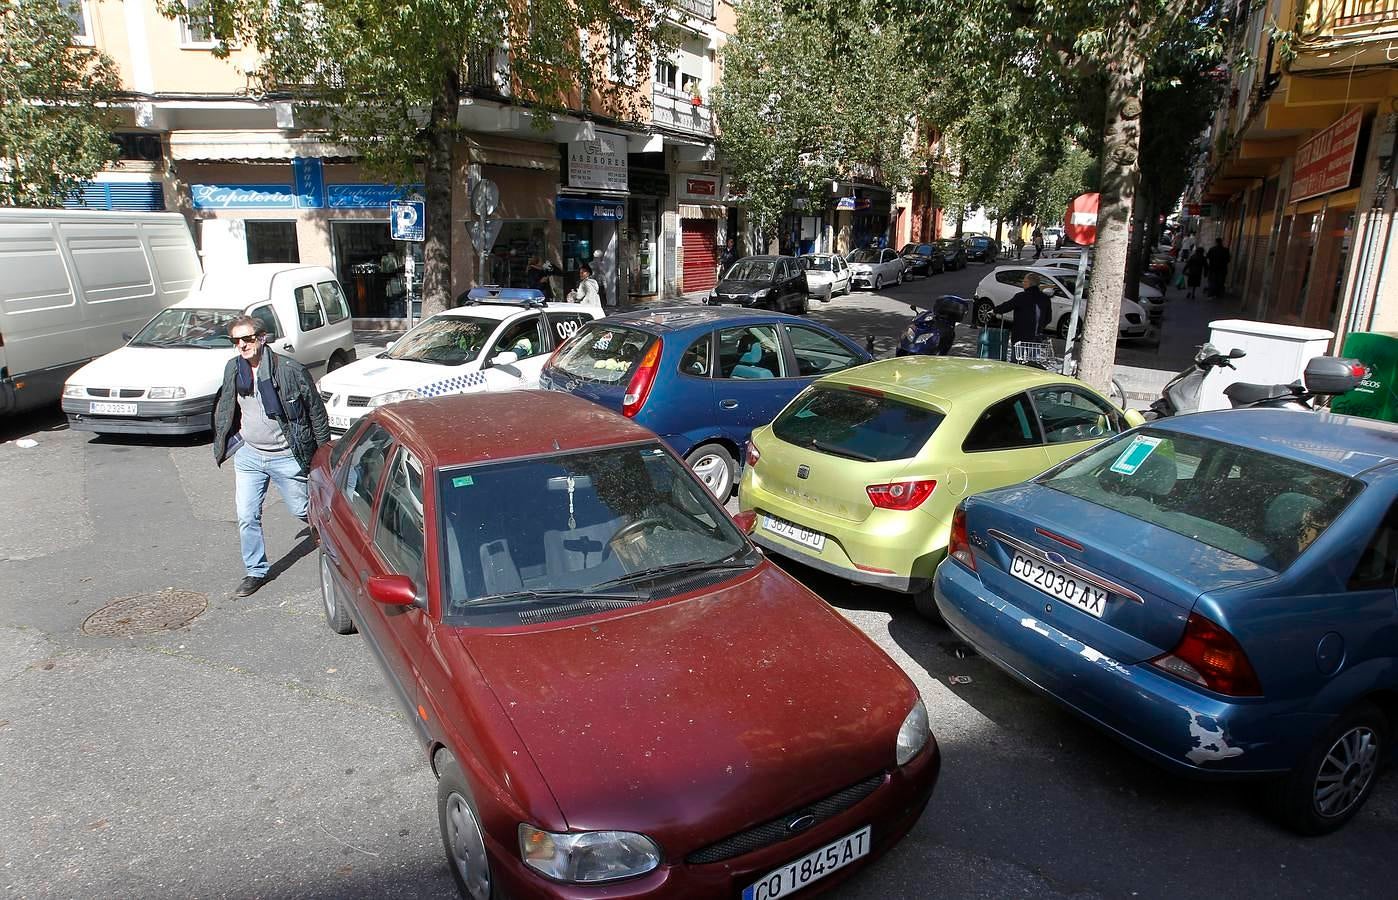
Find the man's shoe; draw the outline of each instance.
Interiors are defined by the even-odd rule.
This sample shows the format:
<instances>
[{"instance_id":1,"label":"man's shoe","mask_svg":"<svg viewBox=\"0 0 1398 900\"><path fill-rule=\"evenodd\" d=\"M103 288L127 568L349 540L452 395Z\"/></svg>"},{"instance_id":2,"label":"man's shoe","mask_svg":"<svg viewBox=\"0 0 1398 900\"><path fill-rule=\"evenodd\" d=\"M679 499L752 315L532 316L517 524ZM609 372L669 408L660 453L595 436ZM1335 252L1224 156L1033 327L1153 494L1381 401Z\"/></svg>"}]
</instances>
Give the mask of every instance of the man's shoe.
<instances>
[{"instance_id":1,"label":"man's shoe","mask_svg":"<svg viewBox=\"0 0 1398 900\"><path fill-rule=\"evenodd\" d=\"M236 598L241 598L249 596L256 592L265 583L265 578L257 576L246 576L239 584L233 595Z\"/></svg>"}]
</instances>

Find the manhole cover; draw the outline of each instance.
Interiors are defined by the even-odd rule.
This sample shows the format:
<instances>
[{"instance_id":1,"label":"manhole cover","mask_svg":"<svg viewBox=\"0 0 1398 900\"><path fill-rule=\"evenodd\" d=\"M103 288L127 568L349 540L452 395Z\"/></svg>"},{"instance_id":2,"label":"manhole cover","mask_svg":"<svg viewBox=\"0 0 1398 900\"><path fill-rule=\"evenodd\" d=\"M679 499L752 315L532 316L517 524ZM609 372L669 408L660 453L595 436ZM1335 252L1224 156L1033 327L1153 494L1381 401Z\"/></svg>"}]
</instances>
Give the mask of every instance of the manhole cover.
<instances>
[{"instance_id":1,"label":"manhole cover","mask_svg":"<svg viewBox=\"0 0 1398 900\"><path fill-rule=\"evenodd\" d=\"M121 637L145 635L167 631L184 626L206 610L208 603L207 594L173 589L158 591L115 600L96 611L85 620L81 629L88 635L106 637Z\"/></svg>"}]
</instances>

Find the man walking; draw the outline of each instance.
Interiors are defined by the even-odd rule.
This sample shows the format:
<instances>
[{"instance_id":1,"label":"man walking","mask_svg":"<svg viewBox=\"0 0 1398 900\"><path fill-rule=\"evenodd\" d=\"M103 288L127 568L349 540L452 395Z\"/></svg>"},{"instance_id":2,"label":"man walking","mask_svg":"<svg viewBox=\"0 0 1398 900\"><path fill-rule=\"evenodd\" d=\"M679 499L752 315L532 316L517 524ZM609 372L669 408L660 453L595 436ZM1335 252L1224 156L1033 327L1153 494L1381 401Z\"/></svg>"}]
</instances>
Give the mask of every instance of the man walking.
<instances>
[{"instance_id":1,"label":"man walking","mask_svg":"<svg viewBox=\"0 0 1398 900\"><path fill-rule=\"evenodd\" d=\"M720 257L720 268L718 274L720 281L727 272L740 258L736 246L735 239L731 236L726 239L725 246Z\"/></svg>"},{"instance_id":2,"label":"man walking","mask_svg":"<svg viewBox=\"0 0 1398 900\"><path fill-rule=\"evenodd\" d=\"M1216 238L1215 245L1207 252L1208 290L1210 296L1216 299L1222 296L1224 288L1224 283L1231 256L1221 238Z\"/></svg>"},{"instance_id":3,"label":"man walking","mask_svg":"<svg viewBox=\"0 0 1398 900\"><path fill-rule=\"evenodd\" d=\"M262 509L269 481L275 481L285 504L298 519L308 522L307 472L317 448L331 440L325 407L306 368L291 358L281 357L266 346L266 328L260 320L243 314L228 325L229 340L237 347L237 355L227 364L215 407L213 452L218 466L231 456L234 461L236 502L241 548L246 575L235 590L234 597L246 597L256 592L265 582L269 566L262 529Z\"/></svg>"},{"instance_id":4,"label":"man walking","mask_svg":"<svg viewBox=\"0 0 1398 900\"><path fill-rule=\"evenodd\" d=\"M1035 254L1034 259L1039 260L1042 256L1045 244L1045 238L1041 227L1036 226L1032 234L1032 241L1035 248Z\"/></svg>"},{"instance_id":5,"label":"man walking","mask_svg":"<svg viewBox=\"0 0 1398 900\"><path fill-rule=\"evenodd\" d=\"M1014 343L1024 342L1037 343L1042 341L1041 333L1047 329L1052 316L1052 311L1049 297L1039 289L1040 277L1030 272L1024 276L1022 283L1023 289L1006 302L993 308L996 314L1012 313L1011 338Z\"/></svg>"}]
</instances>

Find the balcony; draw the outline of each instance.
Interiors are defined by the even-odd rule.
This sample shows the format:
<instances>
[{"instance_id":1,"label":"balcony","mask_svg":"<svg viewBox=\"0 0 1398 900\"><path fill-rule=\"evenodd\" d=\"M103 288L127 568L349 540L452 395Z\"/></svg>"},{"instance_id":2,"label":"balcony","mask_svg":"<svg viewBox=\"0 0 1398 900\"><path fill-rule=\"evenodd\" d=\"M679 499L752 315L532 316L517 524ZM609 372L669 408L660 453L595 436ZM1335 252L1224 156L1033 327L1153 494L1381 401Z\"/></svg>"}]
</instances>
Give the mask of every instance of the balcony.
<instances>
[{"instance_id":1,"label":"balcony","mask_svg":"<svg viewBox=\"0 0 1398 900\"><path fill-rule=\"evenodd\" d=\"M679 0L675 5L675 9L688 15L708 21L713 21L715 17L715 5L714 0Z\"/></svg>"},{"instance_id":2,"label":"balcony","mask_svg":"<svg viewBox=\"0 0 1398 900\"><path fill-rule=\"evenodd\" d=\"M652 103L652 123L658 125L708 135L713 134L711 109L705 105L694 105L690 95L661 87L656 87L653 92Z\"/></svg>"},{"instance_id":3,"label":"balcony","mask_svg":"<svg viewBox=\"0 0 1398 900\"><path fill-rule=\"evenodd\" d=\"M1398 0L1332 0L1324 4L1323 15L1333 28L1347 28L1384 23L1389 24L1398 24Z\"/></svg>"},{"instance_id":4,"label":"balcony","mask_svg":"<svg viewBox=\"0 0 1398 900\"><path fill-rule=\"evenodd\" d=\"M508 50L501 47L487 47L485 48L472 48L467 55L466 86L469 90L508 98L512 93L510 61Z\"/></svg>"}]
</instances>

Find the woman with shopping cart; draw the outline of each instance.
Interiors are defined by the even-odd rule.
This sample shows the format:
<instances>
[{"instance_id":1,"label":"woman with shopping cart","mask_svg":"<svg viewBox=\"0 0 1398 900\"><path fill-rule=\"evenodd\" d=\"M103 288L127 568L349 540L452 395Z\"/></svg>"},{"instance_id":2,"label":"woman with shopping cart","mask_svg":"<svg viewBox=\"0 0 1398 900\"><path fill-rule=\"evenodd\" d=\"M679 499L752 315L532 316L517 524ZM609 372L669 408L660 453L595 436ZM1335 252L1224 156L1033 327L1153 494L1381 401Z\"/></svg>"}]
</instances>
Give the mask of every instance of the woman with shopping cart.
<instances>
[{"instance_id":1,"label":"woman with shopping cart","mask_svg":"<svg viewBox=\"0 0 1398 900\"><path fill-rule=\"evenodd\" d=\"M1041 362L1045 353L1052 350L1043 340L1043 333L1048 327L1052 317L1052 311L1049 296L1039 289L1040 279L1037 274L1027 273L1022 282L1023 289L1004 303L995 307L994 312L999 315L1012 313L1011 336L1013 351L1010 360L1023 363Z\"/></svg>"}]
</instances>

